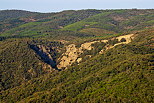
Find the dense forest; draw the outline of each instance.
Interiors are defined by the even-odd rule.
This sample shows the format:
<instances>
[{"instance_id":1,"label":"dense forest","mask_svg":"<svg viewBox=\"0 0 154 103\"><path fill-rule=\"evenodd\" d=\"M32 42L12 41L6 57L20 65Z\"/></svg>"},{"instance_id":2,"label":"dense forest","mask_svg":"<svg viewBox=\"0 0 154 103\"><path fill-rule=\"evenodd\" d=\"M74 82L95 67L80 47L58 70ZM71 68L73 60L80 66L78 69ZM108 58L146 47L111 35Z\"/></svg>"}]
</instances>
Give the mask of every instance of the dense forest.
<instances>
[{"instance_id":1,"label":"dense forest","mask_svg":"<svg viewBox=\"0 0 154 103\"><path fill-rule=\"evenodd\" d=\"M18 10L4 10L0 11L0 102L3 103L65 103L122 103L138 102L141 103L154 103L154 33L154 9L132 9L110 10L98 10L90 9L88 10L70 10L54 13L45 13L33 12Z\"/></svg>"}]
</instances>

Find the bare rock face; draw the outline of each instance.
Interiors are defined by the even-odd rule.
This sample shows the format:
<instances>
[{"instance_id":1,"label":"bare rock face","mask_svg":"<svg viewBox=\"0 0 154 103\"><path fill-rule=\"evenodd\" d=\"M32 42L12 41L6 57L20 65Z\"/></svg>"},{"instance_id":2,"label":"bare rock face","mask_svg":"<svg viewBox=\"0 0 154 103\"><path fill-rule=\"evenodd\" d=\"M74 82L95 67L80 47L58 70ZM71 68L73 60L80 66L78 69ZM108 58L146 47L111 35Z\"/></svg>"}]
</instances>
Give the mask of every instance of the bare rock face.
<instances>
[{"instance_id":1,"label":"bare rock face","mask_svg":"<svg viewBox=\"0 0 154 103\"><path fill-rule=\"evenodd\" d=\"M100 54L105 53L103 52L109 49L113 48L118 45L125 44L127 44L131 42L134 37L134 34L131 34L127 35L121 36L114 38L110 39L113 40L117 39L118 41L119 42L113 45L111 45L107 44L109 40L103 40L88 42L81 44L82 45L78 48L77 49L75 44L71 44L67 46L66 47L66 52L62 54L62 56L63 57L59 58L60 63L56 66L60 69L63 68L66 68L71 65L75 62L80 63L82 61L82 57L81 59L80 56L83 52L84 53L85 50L89 50L89 51L93 49L94 47L91 45L98 42L102 42L106 43L106 46L99 52ZM123 39L126 41L121 41Z\"/></svg>"},{"instance_id":2,"label":"bare rock face","mask_svg":"<svg viewBox=\"0 0 154 103\"><path fill-rule=\"evenodd\" d=\"M82 60L82 58L78 58L77 61L79 64Z\"/></svg>"},{"instance_id":3,"label":"bare rock face","mask_svg":"<svg viewBox=\"0 0 154 103\"><path fill-rule=\"evenodd\" d=\"M78 49L82 50L86 49L87 50L91 50L92 48L92 46L91 45L99 41L92 41L94 42L89 42L82 44L80 48Z\"/></svg>"},{"instance_id":4,"label":"bare rock face","mask_svg":"<svg viewBox=\"0 0 154 103\"><path fill-rule=\"evenodd\" d=\"M89 42L82 44L80 48L76 48L76 45L75 44L71 44L66 47L66 51L63 55L61 59L60 57L60 61L61 61L58 65L57 67L60 68L66 68L66 67L71 65L75 62L79 63L79 62L83 61L81 60L83 59L78 57L81 55L82 52L83 54L84 50L91 50L92 48L91 44L96 43L94 42Z\"/></svg>"},{"instance_id":5,"label":"bare rock face","mask_svg":"<svg viewBox=\"0 0 154 103\"><path fill-rule=\"evenodd\" d=\"M75 46L75 44L70 44L70 45L66 47L66 52L63 54L61 55L63 55L61 59L59 60L61 61L58 65L57 67L59 68L66 67L69 65L70 65L75 62L78 56L78 50Z\"/></svg>"},{"instance_id":6,"label":"bare rock face","mask_svg":"<svg viewBox=\"0 0 154 103\"><path fill-rule=\"evenodd\" d=\"M32 50L33 49L36 53L36 54L40 56L42 60L43 61L51 67L49 68L52 68L57 69L57 65L55 60L54 59L54 55L51 55L50 52L55 52L52 50L53 49L42 45L32 45L30 46Z\"/></svg>"},{"instance_id":7,"label":"bare rock face","mask_svg":"<svg viewBox=\"0 0 154 103\"><path fill-rule=\"evenodd\" d=\"M131 42L134 38L134 34L127 34L129 35L125 35L117 37L114 39L118 39L119 43L114 44L113 46L111 45L106 45L105 48L104 48L98 53L102 54L107 50L113 48L118 45L125 44L127 44ZM123 42L120 40L124 39L126 41Z\"/></svg>"},{"instance_id":8,"label":"bare rock face","mask_svg":"<svg viewBox=\"0 0 154 103\"><path fill-rule=\"evenodd\" d=\"M128 34L130 35L125 35L117 37L112 38L108 40L101 40L89 42L83 43L80 47L76 47L76 45L75 44L71 44L67 46L66 47L66 52L63 53L60 58L56 58L55 53L55 51L51 48L53 47L49 47L42 45L30 45L31 49L33 49L36 53L36 54L40 56L42 61L48 65L50 66L50 68L56 70L67 69L67 67L72 65L73 63L77 63L79 64L84 59L79 56L82 54L85 56L90 57L93 56L88 54L83 54L86 52L84 51L90 51L95 49L94 45L91 44L99 43L99 45L103 45L100 43L104 43L105 46L101 46L102 48L102 50L96 51L100 54L104 53L107 50L113 48L118 45L125 44L127 44L131 42L134 38L134 34ZM49 68L49 67L44 66L47 68ZM117 42L112 42L115 41ZM59 63L56 62L58 61ZM97 46L96 47L97 49Z\"/></svg>"}]
</instances>

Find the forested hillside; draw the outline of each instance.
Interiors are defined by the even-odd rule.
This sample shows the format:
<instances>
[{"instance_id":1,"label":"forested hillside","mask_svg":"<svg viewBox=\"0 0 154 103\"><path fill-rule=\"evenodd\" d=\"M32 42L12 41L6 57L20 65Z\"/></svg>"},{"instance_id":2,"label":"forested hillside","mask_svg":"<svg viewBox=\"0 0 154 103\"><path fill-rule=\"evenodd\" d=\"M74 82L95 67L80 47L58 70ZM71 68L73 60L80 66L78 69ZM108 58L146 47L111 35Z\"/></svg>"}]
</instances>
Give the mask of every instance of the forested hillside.
<instances>
[{"instance_id":1,"label":"forested hillside","mask_svg":"<svg viewBox=\"0 0 154 103\"><path fill-rule=\"evenodd\" d=\"M5 103L17 103L15 102L24 103L108 103L117 102L128 103L132 102L147 103L154 103L154 73L154 9L141 10L137 9L121 10L92 10L76 10L78 11L71 10L54 13L43 13L15 10L8 10L0 11L0 102Z\"/></svg>"},{"instance_id":2,"label":"forested hillside","mask_svg":"<svg viewBox=\"0 0 154 103\"><path fill-rule=\"evenodd\" d=\"M21 15L23 14L19 12L15 13L22 16L17 18L12 19L7 22L2 21L1 27L2 31L1 36L43 36L54 35L50 32L55 31L77 31L91 35L101 36L104 34L110 34L127 32L148 28L153 26L153 19L154 15L153 14L154 10L150 10L89 10L69 11L65 11L58 13L45 14L37 13L32 13L28 14L31 16L26 15L28 16ZM7 24L8 26L15 25L14 28L8 27ZM3 26L6 29L6 25L8 29L3 31ZM12 12L10 11L6 11L7 13ZM5 26L4 24L5 22L6 24Z\"/></svg>"}]
</instances>

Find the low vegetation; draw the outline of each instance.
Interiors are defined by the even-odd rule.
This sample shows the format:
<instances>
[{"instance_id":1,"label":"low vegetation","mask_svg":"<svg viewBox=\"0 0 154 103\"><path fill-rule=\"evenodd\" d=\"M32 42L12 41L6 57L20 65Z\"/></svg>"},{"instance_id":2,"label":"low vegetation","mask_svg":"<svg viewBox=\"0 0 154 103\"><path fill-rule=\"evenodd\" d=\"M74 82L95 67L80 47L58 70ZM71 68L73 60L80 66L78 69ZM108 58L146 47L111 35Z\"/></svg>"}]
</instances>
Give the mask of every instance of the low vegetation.
<instances>
[{"instance_id":1,"label":"low vegetation","mask_svg":"<svg viewBox=\"0 0 154 103\"><path fill-rule=\"evenodd\" d=\"M10 10L0 11L0 103L14 103L18 102L23 103L87 103L94 103L127 102L125 103L133 102L154 103L154 86L153 88L154 80L154 76L153 72L154 68L154 30L153 25L154 9L145 10L132 9L128 10L81 10L75 11L73 10L56 13L36 13L25 11L8 11ZM61 70L55 68L60 61L57 59L67 54L67 47L71 44L75 44L74 48L80 48L82 44L102 40L108 40L105 42L98 42L91 44L92 48L90 49L83 49L77 59L82 60L79 62L74 62L66 68L61 68ZM133 38L128 44L124 43L128 40L121 35L133 34ZM112 46L112 48L106 50L101 53L99 53L103 48L107 48L107 46ZM50 65L49 59L55 61L54 66ZM118 43L122 44L114 46ZM121 36L120 40L117 39Z\"/></svg>"}]
</instances>

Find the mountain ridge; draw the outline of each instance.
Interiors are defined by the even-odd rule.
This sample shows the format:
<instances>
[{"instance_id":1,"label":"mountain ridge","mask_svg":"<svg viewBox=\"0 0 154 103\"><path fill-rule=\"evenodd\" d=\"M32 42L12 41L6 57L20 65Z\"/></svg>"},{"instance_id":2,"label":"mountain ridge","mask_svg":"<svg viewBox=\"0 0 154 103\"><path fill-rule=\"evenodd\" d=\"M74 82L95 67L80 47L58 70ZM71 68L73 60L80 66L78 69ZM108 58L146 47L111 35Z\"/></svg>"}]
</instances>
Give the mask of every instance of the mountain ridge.
<instances>
[{"instance_id":1,"label":"mountain ridge","mask_svg":"<svg viewBox=\"0 0 154 103\"><path fill-rule=\"evenodd\" d=\"M18 102L25 103L77 103L87 103L85 102L94 103L119 102L129 103L127 102L143 102L147 103L154 102L153 89L154 78L153 71L154 63L153 59L154 51L154 21L153 23L154 15L154 9L144 10L133 9L117 10L90 10L76 10L78 11L71 10L54 13L30 13L14 13L13 16L18 15L17 19L9 16L3 15L0 13L0 84L0 102L5 103L14 103ZM12 15L10 12L8 15Z\"/></svg>"}]
</instances>

